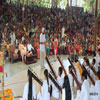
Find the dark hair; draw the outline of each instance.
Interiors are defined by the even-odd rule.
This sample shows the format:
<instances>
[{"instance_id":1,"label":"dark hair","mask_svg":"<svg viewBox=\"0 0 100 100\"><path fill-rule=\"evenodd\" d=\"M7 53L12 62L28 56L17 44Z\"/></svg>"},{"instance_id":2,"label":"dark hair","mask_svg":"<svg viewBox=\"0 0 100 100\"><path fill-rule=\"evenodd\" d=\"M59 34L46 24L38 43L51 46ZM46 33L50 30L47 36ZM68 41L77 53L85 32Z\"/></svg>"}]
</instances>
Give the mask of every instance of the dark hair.
<instances>
[{"instance_id":1,"label":"dark hair","mask_svg":"<svg viewBox=\"0 0 100 100\"><path fill-rule=\"evenodd\" d=\"M69 69L72 69L72 66L70 64Z\"/></svg>"},{"instance_id":2,"label":"dark hair","mask_svg":"<svg viewBox=\"0 0 100 100\"><path fill-rule=\"evenodd\" d=\"M89 59L87 59L86 62L87 65L91 64L89 63Z\"/></svg>"},{"instance_id":3,"label":"dark hair","mask_svg":"<svg viewBox=\"0 0 100 100\"><path fill-rule=\"evenodd\" d=\"M94 65L96 62L96 60L94 58L93 61Z\"/></svg>"},{"instance_id":4,"label":"dark hair","mask_svg":"<svg viewBox=\"0 0 100 100\"><path fill-rule=\"evenodd\" d=\"M99 72L98 70L97 75L100 80L100 71Z\"/></svg>"},{"instance_id":5,"label":"dark hair","mask_svg":"<svg viewBox=\"0 0 100 100\"><path fill-rule=\"evenodd\" d=\"M32 100L32 73L28 70L29 81L29 85L28 94L28 100Z\"/></svg>"},{"instance_id":6,"label":"dark hair","mask_svg":"<svg viewBox=\"0 0 100 100\"><path fill-rule=\"evenodd\" d=\"M71 100L71 92L69 79L67 75L64 77L64 81L63 88L65 88L65 97L66 95L65 100Z\"/></svg>"},{"instance_id":7,"label":"dark hair","mask_svg":"<svg viewBox=\"0 0 100 100\"><path fill-rule=\"evenodd\" d=\"M100 49L97 50L100 52Z\"/></svg>"},{"instance_id":8,"label":"dark hair","mask_svg":"<svg viewBox=\"0 0 100 100\"><path fill-rule=\"evenodd\" d=\"M60 69L58 69L60 73L60 75L62 75L62 71L63 71L61 67L58 68Z\"/></svg>"},{"instance_id":9,"label":"dark hair","mask_svg":"<svg viewBox=\"0 0 100 100\"><path fill-rule=\"evenodd\" d=\"M44 71L44 74L47 79L48 87L48 91L49 89L49 85L48 74L48 70L46 68Z\"/></svg>"},{"instance_id":10,"label":"dark hair","mask_svg":"<svg viewBox=\"0 0 100 100\"><path fill-rule=\"evenodd\" d=\"M87 79L87 75L86 71L84 71L83 70L82 75L85 79Z\"/></svg>"},{"instance_id":11,"label":"dark hair","mask_svg":"<svg viewBox=\"0 0 100 100\"><path fill-rule=\"evenodd\" d=\"M87 57L82 58L85 60L87 60Z\"/></svg>"},{"instance_id":12,"label":"dark hair","mask_svg":"<svg viewBox=\"0 0 100 100\"><path fill-rule=\"evenodd\" d=\"M75 59L75 62L78 62L78 59Z\"/></svg>"},{"instance_id":13,"label":"dark hair","mask_svg":"<svg viewBox=\"0 0 100 100\"><path fill-rule=\"evenodd\" d=\"M94 51L92 52L93 56L96 56L96 52Z\"/></svg>"}]
</instances>

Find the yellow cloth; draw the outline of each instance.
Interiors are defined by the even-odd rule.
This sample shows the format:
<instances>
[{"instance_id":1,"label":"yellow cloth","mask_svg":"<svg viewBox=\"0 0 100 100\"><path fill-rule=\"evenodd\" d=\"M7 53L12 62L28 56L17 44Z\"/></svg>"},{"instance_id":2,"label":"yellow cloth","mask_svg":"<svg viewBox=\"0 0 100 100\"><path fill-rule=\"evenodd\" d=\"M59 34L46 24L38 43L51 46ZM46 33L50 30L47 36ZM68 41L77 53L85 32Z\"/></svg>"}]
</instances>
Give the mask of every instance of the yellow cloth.
<instances>
[{"instance_id":1,"label":"yellow cloth","mask_svg":"<svg viewBox=\"0 0 100 100\"><path fill-rule=\"evenodd\" d=\"M78 69L80 73L81 76L82 74L82 69L79 62L74 63L76 64L76 66Z\"/></svg>"},{"instance_id":2,"label":"yellow cloth","mask_svg":"<svg viewBox=\"0 0 100 100\"><path fill-rule=\"evenodd\" d=\"M100 43L98 47L100 50Z\"/></svg>"},{"instance_id":3,"label":"yellow cloth","mask_svg":"<svg viewBox=\"0 0 100 100\"><path fill-rule=\"evenodd\" d=\"M26 36L29 36L29 34L30 33L26 32Z\"/></svg>"},{"instance_id":4,"label":"yellow cloth","mask_svg":"<svg viewBox=\"0 0 100 100\"><path fill-rule=\"evenodd\" d=\"M7 50L11 49L10 48L10 44L7 44Z\"/></svg>"},{"instance_id":5,"label":"yellow cloth","mask_svg":"<svg viewBox=\"0 0 100 100\"><path fill-rule=\"evenodd\" d=\"M4 52L1 52L0 50L0 66L3 66L4 62Z\"/></svg>"}]
</instances>

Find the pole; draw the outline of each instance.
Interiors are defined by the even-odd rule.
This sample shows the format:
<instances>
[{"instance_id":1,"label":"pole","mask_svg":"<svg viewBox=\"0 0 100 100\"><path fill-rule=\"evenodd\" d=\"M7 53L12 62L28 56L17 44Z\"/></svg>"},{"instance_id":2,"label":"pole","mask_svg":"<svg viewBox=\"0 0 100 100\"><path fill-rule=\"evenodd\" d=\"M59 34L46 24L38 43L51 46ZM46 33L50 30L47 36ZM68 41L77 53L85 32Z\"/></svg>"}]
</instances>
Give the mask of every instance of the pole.
<instances>
[{"instance_id":1,"label":"pole","mask_svg":"<svg viewBox=\"0 0 100 100\"><path fill-rule=\"evenodd\" d=\"M97 23L98 17L97 19L98 9L98 0L96 0L95 7L95 24L94 37L94 49L96 52L96 44L97 32L98 32L97 29Z\"/></svg>"},{"instance_id":2,"label":"pole","mask_svg":"<svg viewBox=\"0 0 100 100\"><path fill-rule=\"evenodd\" d=\"M28 4L28 0L26 2L27 6Z\"/></svg>"},{"instance_id":3,"label":"pole","mask_svg":"<svg viewBox=\"0 0 100 100\"><path fill-rule=\"evenodd\" d=\"M22 2L22 21L24 27L24 9L25 11L24 4L24 0Z\"/></svg>"},{"instance_id":4,"label":"pole","mask_svg":"<svg viewBox=\"0 0 100 100\"><path fill-rule=\"evenodd\" d=\"M69 0L67 0L67 26L68 28L68 24L69 14Z\"/></svg>"},{"instance_id":5,"label":"pole","mask_svg":"<svg viewBox=\"0 0 100 100\"><path fill-rule=\"evenodd\" d=\"M72 0L70 0L70 31L71 33L71 29L72 21Z\"/></svg>"}]
</instances>

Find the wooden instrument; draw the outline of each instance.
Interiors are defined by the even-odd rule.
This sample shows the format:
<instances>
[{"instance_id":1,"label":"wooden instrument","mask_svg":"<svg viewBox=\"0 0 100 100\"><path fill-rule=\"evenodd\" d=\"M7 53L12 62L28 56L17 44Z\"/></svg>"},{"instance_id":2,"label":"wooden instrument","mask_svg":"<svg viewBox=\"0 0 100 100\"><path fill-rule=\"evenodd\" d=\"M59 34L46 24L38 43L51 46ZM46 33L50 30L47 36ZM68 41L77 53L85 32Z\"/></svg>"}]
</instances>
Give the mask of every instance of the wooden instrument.
<instances>
[{"instance_id":1,"label":"wooden instrument","mask_svg":"<svg viewBox=\"0 0 100 100\"><path fill-rule=\"evenodd\" d=\"M95 85L95 81L93 79L90 75L88 71L87 70L83 64L82 68L83 66L84 70L87 74L93 85Z\"/></svg>"},{"instance_id":2,"label":"wooden instrument","mask_svg":"<svg viewBox=\"0 0 100 100\"><path fill-rule=\"evenodd\" d=\"M54 84L58 90L62 93L62 89L52 76L49 72L49 77L50 79Z\"/></svg>"},{"instance_id":3,"label":"wooden instrument","mask_svg":"<svg viewBox=\"0 0 100 100\"><path fill-rule=\"evenodd\" d=\"M74 66L69 57L68 58L68 59L76 75L76 71Z\"/></svg>"},{"instance_id":4,"label":"wooden instrument","mask_svg":"<svg viewBox=\"0 0 100 100\"><path fill-rule=\"evenodd\" d=\"M65 75L67 75L67 73L59 57L58 55L57 58L63 70Z\"/></svg>"},{"instance_id":5,"label":"wooden instrument","mask_svg":"<svg viewBox=\"0 0 100 100\"><path fill-rule=\"evenodd\" d=\"M32 74L32 76L35 80L36 82L37 80L38 84L42 86L43 84L43 83L35 74L31 72L31 70L28 71Z\"/></svg>"},{"instance_id":6,"label":"wooden instrument","mask_svg":"<svg viewBox=\"0 0 100 100\"><path fill-rule=\"evenodd\" d=\"M73 72L72 69L70 72L76 83L80 90L81 90L81 85L77 79L77 78Z\"/></svg>"},{"instance_id":7,"label":"wooden instrument","mask_svg":"<svg viewBox=\"0 0 100 100\"><path fill-rule=\"evenodd\" d=\"M97 77L97 72L96 71L93 67L92 65L89 65L90 68Z\"/></svg>"},{"instance_id":8,"label":"wooden instrument","mask_svg":"<svg viewBox=\"0 0 100 100\"><path fill-rule=\"evenodd\" d=\"M56 80L57 78L56 74L49 61L47 57L45 57L46 60L49 66L50 70L51 70L53 75Z\"/></svg>"}]
</instances>

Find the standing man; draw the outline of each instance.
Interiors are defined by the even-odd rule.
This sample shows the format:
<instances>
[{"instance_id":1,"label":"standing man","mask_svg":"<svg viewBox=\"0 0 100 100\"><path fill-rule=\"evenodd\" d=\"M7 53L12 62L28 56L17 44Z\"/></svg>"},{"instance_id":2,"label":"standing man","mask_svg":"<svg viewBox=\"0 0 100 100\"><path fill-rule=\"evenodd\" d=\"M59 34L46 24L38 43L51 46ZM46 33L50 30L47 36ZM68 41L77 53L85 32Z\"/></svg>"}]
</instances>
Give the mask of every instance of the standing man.
<instances>
[{"instance_id":1,"label":"standing man","mask_svg":"<svg viewBox=\"0 0 100 100\"><path fill-rule=\"evenodd\" d=\"M65 27L63 25L62 30L62 38L64 38L65 31Z\"/></svg>"},{"instance_id":2,"label":"standing man","mask_svg":"<svg viewBox=\"0 0 100 100\"><path fill-rule=\"evenodd\" d=\"M41 68L44 68L44 64L45 56L45 45L46 41L44 32L45 30L44 26L42 29L42 33L40 35L40 58L41 64Z\"/></svg>"}]
</instances>

